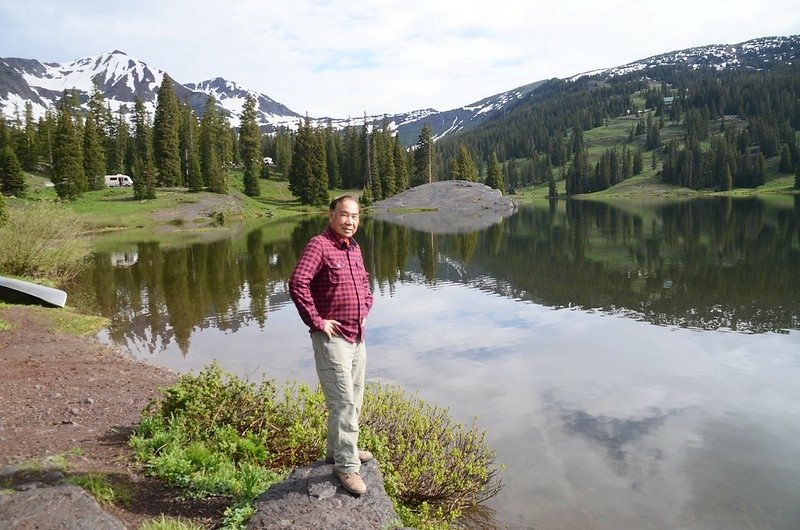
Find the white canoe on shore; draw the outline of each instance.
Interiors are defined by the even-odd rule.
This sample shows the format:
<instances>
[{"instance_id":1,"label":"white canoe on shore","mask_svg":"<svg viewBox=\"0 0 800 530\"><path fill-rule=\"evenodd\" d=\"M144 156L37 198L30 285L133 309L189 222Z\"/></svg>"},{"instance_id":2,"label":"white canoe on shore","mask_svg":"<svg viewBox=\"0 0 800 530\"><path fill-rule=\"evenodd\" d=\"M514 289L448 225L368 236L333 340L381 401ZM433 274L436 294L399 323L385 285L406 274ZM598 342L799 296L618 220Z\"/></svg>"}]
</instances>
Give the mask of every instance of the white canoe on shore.
<instances>
[{"instance_id":1,"label":"white canoe on shore","mask_svg":"<svg viewBox=\"0 0 800 530\"><path fill-rule=\"evenodd\" d=\"M0 276L0 301L17 304L34 304L55 307L64 307L66 302L67 294L65 291L20 280Z\"/></svg>"}]
</instances>

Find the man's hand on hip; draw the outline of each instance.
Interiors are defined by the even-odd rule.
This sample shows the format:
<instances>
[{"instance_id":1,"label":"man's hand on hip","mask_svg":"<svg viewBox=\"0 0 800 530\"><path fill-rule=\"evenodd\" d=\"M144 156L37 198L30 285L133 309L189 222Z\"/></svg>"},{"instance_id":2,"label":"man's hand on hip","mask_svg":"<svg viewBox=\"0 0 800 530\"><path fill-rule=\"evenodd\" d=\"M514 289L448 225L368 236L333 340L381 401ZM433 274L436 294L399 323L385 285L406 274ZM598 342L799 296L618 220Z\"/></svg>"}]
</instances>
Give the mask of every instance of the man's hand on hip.
<instances>
[{"instance_id":1,"label":"man's hand on hip","mask_svg":"<svg viewBox=\"0 0 800 530\"><path fill-rule=\"evenodd\" d=\"M339 334L336 327L341 325L339 321L333 320L329 320L323 319L324 325L322 330L331 340L334 336L338 336Z\"/></svg>"}]
</instances>

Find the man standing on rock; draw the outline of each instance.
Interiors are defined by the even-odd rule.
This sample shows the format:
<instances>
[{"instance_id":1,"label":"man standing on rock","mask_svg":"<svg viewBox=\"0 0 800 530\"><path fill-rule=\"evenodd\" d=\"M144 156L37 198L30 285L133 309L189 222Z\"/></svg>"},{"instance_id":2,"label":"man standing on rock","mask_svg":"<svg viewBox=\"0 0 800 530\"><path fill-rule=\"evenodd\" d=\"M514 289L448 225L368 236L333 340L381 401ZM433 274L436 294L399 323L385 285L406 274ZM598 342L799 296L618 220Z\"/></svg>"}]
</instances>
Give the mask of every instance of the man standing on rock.
<instances>
[{"instance_id":1,"label":"man standing on rock","mask_svg":"<svg viewBox=\"0 0 800 530\"><path fill-rule=\"evenodd\" d=\"M326 459L334 464L334 471L344 489L359 496L367 491L359 472L362 463L372 459L372 453L358 450L359 418L363 400L366 359L364 339L364 323L373 301L360 247L353 238L359 224L359 204L353 197L345 195L332 201L329 210L329 224L324 232L314 237L307 243L289 280L289 292L303 321L310 329L317 373L324 393L328 410Z\"/></svg>"}]
</instances>

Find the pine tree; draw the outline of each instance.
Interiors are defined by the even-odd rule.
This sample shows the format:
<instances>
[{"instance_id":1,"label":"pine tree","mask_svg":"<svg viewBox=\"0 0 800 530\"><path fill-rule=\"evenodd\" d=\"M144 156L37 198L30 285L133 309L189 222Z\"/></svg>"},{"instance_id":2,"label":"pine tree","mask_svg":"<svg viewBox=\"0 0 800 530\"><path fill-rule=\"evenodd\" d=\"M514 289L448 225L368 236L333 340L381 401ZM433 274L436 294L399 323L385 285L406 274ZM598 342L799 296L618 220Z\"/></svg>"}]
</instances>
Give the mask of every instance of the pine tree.
<instances>
[{"instance_id":1,"label":"pine tree","mask_svg":"<svg viewBox=\"0 0 800 530\"><path fill-rule=\"evenodd\" d=\"M396 192L401 192L409 188L409 181L407 163L406 153L401 144L400 145L399 133L394 138L394 150L395 174L396 184L395 186Z\"/></svg>"},{"instance_id":2,"label":"pine tree","mask_svg":"<svg viewBox=\"0 0 800 530\"><path fill-rule=\"evenodd\" d=\"M485 185L494 189L498 189L502 192L504 188L503 181L502 167L494 151L491 154L491 158L488 167L487 176L485 181Z\"/></svg>"},{"instance_id":3,"label":"pine tree","mask_svg":"<svg viewBox=\"0 0 800 530\"><path fill-rule=\"evenodd\" d=\"M794 187L796 189L800 189L800 164L795 165L795 170Z\"/></svg>"},{"instance_id":4,"label":"pine tree","mask_svg":"<svg viewBox=\"0 0 800 530\"><path fill-rule=\"evenodd\" d=\"M65 91L59 106L57 123L53 141L53 159L51 179L54 184L56 192L60 198L70 200L77 198L86 188L86 179L83 166L83 156L81 142L74 122L73 113L76 105L74 96Z\"/></svg>"},{"instance_id":5,"label":"pine tree","mask_svg":"<svg viewBox=\"0 0 800 530\"><path fill-rule=\"evenodd\" d=\"M756 165L754 177L754 187L762 185L766 182L766 161L763 153L759 152Z\"/></svg>"},{"instance_id":6,"label":"pine tree","mask_svg":"<svg viewBox=\"0 0 800 530\"><path fill-rule=\"evenodd\" d=\"M21 138L22 149L23 157L19 160L23 168L27 171L36 171L38 155L37 156L36 132L33 120L33 113L31 101L26 101L25 106L25 123Z\"/></svg>"},{"instance_id":7,"label":"pine tree","mask_svg":"<svg viewBox=\"0 0 800 530\"><path fill-rule=\"evenodd\" d=\"M340 136L334 133L330 120L324 134L326 149L325 148L326 162L326 167L329 179L329 183L330 189L342 188L341 163L342 153L341 140Z\"/></svg>"},{"instance_id":8,"label":"pine tree","mask_svg":"<svg viewBox=\"0 0 800 530\"><path fill-rule=\"evenodd\" d=\"M467 148L462 143L459 147L459 152L456 163L458 170L459 178L466 181L475 182L478 180L478 170Z\"/></svg>"},{"instance_id":9,"label":"pine tree","mask_svg":"<svg viewBox=\"0 0 800 530\"><path fill-rule=\"evenodd\" d=\"M325 205L328 201L328 190L327 175L324 162L324 153L317 135L311 126L310 120L307 115L299 125L294 144L294 149L291 157L292 163L289 173L289 188L293 195L299 199L302 204L320 206Z\"/></svg>"},{"instance_id":10,"label":"pine tree","mask_svg":"<svg viewBox=\"0 0 800 530\"><path fill-rule=\"evenodd\" d=\"M18 197L23 196L27 188L27 184L22 169L22 167L17 158L15 151L10 145L6 145L0 152L0 190L1 194L12 195Z\"/></svg>"},{"instance_id":11,"label":"pine tree","mask_svg":"<svg viewBox=\"0 0 800 530\"><path fill-rule=\"evenodd\" d=\"M722 191L728 191L732 189L733 183L732 174L729 166L726 164L724 169L724 173L722 181Z\"/></svg>"},{"instance_id":12,"label":"pine tree","mask_svg":"<svg viewBox=\"0 0 800 530\"><path fill-rule=\"evenodd\" d=\"M412 186L417 186L421 184L433 182L433 173L434 171L433 164L436 157L434 144L432 136L432 127L429 122L422 127L414 153L414 172L412 178Z\"/></svg>"},{"instance_id":13,"label":"pine tree","mask_svg":"<svg viewBox=\"0 0 800 530\"><path fill-rule=\"evenodd\" d=\"M262 159L261 152L260 131L258 127L254 96L248 93L243 109L239 134L239 146L244 168L243 176L244 192L247 196L256 197L260 195L259 177L261 170Z\"/></svg>"},{"instance_id":14,"label":"pine tree","mask_svg":"<svg viewBox=\"0 0 800 530\"><path fill-rule=\"evenodd\" d=\"M180 139L181 167L181 171L183 178L183 184L192 192L197 192L203 189L203 180L201 170L199 152L198 147L200 134L198 128L198 121L194 112L188 104L182 105L182 121Z\"/></svg>"},{"instance_id":15,"label":"pine tree","mask_svg":"<svg viewBox=\"0 0 800 530\"><path fill-rule=\"evenodd\" d=\"M89 190L97 190L101 189L105 186L104 179L106 167L105 150L103 146L103 140L96 126L94 118L91 113L87 115L83 133L83 163Z\"/></svg>"},{"instance_id":16,"label":"pine tree","mask_svg":"<svg viewBox=\"0 0 800 530\"><path fill-rule=\"evenodd\" d=\"M219 144L218 135L220 131L219 119L216 108L216 101L214 97L209 95L206 101L200 127L200 162L201 172L204 184L208 186L211 191L217 193L226 193L226 183L223 175L222 158L219 151Z\"/></svg>"},{"instance_id":17,"label":"pine tree","mask_svg":"<svg viewBox=\"0 0 800 530\"><path fill-rule=\"evenodd\" d=\"M179 136L181 120L179 103L174 91L173 82L169 75L165 74L159 89L153 125L153 156L154 164L158 174L157 181L159 186L166 187L178 186L181 181L180 142Z\"/></svg>"},{"instance_id":18,"label":"pine tree","mask_svg":"<svg viewBox=\"0 0 800 530\"><path fill-rule=\"evenodd\" d=\"M553 173L551 171L548 178L548 197L553 198L557 197L557 191L556 184Z\"/></svg>"},{"instance_id":19,"label":"pine tree","mask_svg":"<svg viewBox=\"0 0 800 530\"><path fill-rule=\"evenodd\" d=\"M134 107L133 168L133 190L134 198L139 200L155 198L155 180L151 140L151 132L146 110L141 99L136 95Z\"/></svg>"},{"instance_id":20,"label":"pine tree","mask_svg":"<svg viewBox=\"0 0 800 530\"><path fill-rule=\"evenodd\" d=\"M280 131L276 134L275 145L275 161L277 169L283 179L288 180L292 163L292 154L294 150L294 140L291 133L286 131Z\"/></svg>"},{"instance_id":21,"label":"pine tree","mask_svg":"<svg viewBox=\"0 0 800 530\"><path fill-rule=\"evenodd\" d=\"M644 167L643 156L641 149L637 149L633 159L633 175L638 175L642 173Z\"/></svg>"},{"instance_id":22,"label":"pine tree","mask_svg":"<svg viewBox=\"0 0 800 530\"><path fill-rule=\"evenodd\" d=\"M357 127L349 125L345 132L343 151L342 178L342 186L345 188L362 188L365 183L362 179L363 173L362 162L363 164L363 141L361 136Z\"/></svg>"},{"instance_id":23,"label":"pine tree","mask_svg":"<svg viewBox=\"0 0 800 530\"><path fill-rule=\"evenodd\" d=\"M394 145L393 136L386 126L381 135L382 150L381 185L384 198L392 196L397 193L396 180L396 167L394 159Z\"/></svg>"},{"instance_id":24,"label":"pine tree","mask_svg":"<svg viewBox=\"0 0 800 530\"><path fill-rule=\"evenodd\" d=\"M378 135L377 131L373 131L372 135L368 135L369 143L371 146L368 156L370 172L370 180L373 200L378 201L384 198L382 186L382 181L379 169L378 159L380 155L378 148Z\"/></svg>"},{"instance_id":25,"label":"pine tree","mask_svg":"<svg viewBox=\"0 0 800 530\"><path fill-rule=\"evenodd\" d=\"M792 168L792 164L790 151L788 145L784 144L781 152L779 164L779 172L784 173L791 173Z\"/></svg>"}]
</instances>

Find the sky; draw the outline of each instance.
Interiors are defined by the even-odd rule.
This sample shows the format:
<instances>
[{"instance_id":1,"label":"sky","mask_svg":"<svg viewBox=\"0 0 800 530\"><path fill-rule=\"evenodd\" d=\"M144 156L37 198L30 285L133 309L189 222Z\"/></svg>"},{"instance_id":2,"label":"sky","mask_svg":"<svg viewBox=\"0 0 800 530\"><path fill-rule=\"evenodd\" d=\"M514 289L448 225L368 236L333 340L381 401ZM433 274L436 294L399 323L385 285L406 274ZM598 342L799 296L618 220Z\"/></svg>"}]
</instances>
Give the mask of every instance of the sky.
<instances>
[{"instance_id":1,"label":"sky","mask_svg":"<svg viewBox=\"0 0 800 530\"><path fill-rule=\"evenodd\" d=\"M198 82L218 76L267 95L296 112L314 117L339 117L397 113L426 108L449 110L536 81L615 66L678 49L709 44L733 44L764 36L800 34L800 3L796 0L673 0L669 2L606 0L395 1L359 0L136 0L0 0L0 57L18 57L50 62L66 62L116 49L163 70L180 83Z\"/></svg>"}]
</instances>

